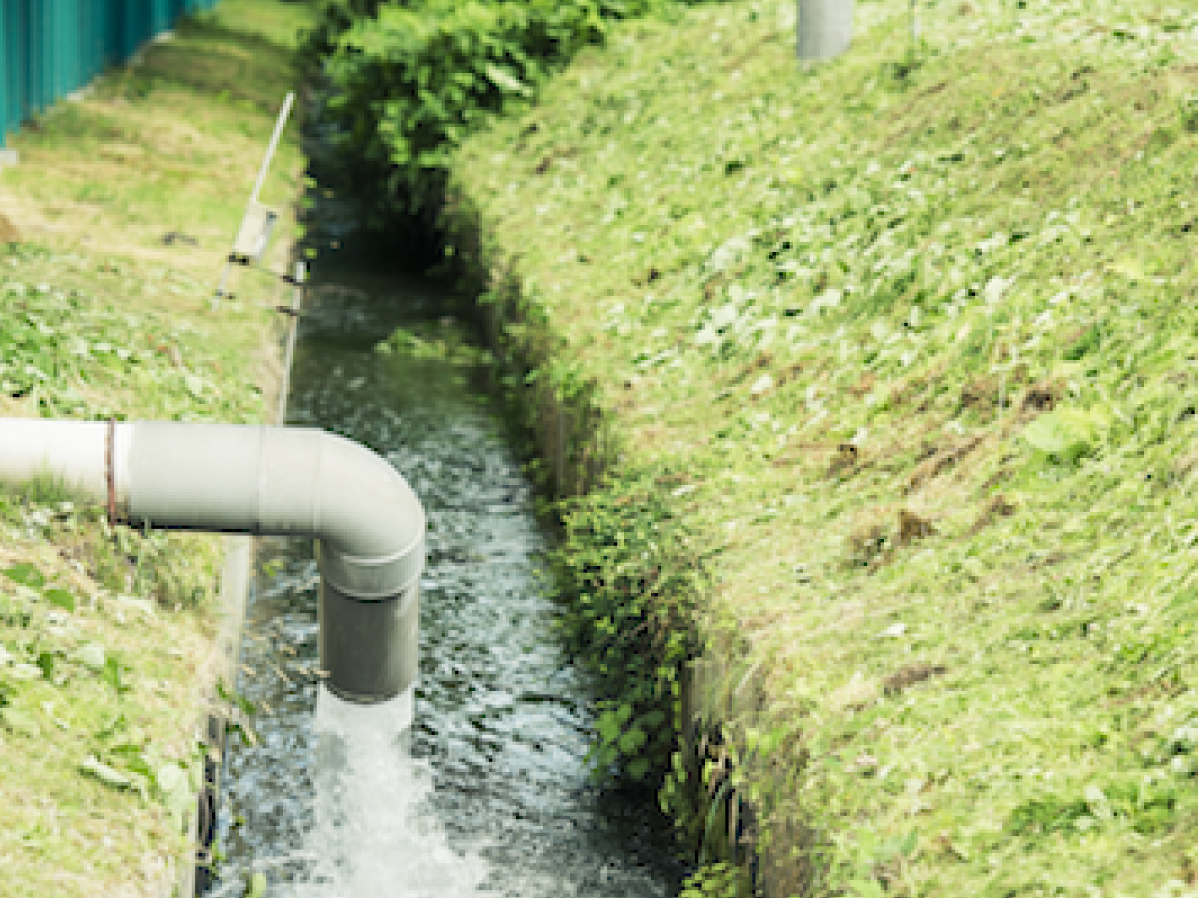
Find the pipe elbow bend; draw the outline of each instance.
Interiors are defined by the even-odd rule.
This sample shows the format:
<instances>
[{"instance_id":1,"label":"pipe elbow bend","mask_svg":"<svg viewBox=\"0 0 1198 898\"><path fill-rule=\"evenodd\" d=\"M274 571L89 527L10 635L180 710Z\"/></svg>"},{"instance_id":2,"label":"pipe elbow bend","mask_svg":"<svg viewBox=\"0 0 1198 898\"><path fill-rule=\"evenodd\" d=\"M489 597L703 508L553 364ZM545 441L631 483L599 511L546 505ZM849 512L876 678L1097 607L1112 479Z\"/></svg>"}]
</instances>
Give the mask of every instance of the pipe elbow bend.
<instances>
[{"instance_id":1,"label":"pipe elbow bend","mask_svg":"<svg viewBox=\"0 0 1198 898\"><path fill-rule=\"evenodd\" d=\"M96 422L0 419L0 480L20 481L46 473L108 506L110 514L134 524L165 528L315 538L320 570L320 656L332 692L355 702L374 702L394 697L410 686L418 672L419 579L425 560L425 516L421 504L402 476L382 457L358 443L320 430L171 422Z\"/></svg>"},{"instance_id":2,"label":"pipe elbow bend","mask_svg":"<svg viewBox=\"0 0 1198 898\"><path fill-rule=\"evenodd\" d=\"M401 594L418 580L424 564L425 517L421 504L401 474L381 456L359 443L318 429L141 422L128 426L126 460L117 466L130 521L160 526L313 538L318 541L318 562L322 575L343 594L363 599L377 599Z\"/></svg>"},{"instance_id":3,"label":"pipe elbow bend","mask_svg":"<svg viewBox=\"0 0 1198 898\"><path fill-rule=\"evenodd\" d=\"M364 600L399 595L417 583L425 563L425 519L423 507L403 476L385 459L368 448L349 439L322 432L315 432L321 443L321 470L317 541L317 559L322 575L341 592Z\"/></svg>"}]
</instances>

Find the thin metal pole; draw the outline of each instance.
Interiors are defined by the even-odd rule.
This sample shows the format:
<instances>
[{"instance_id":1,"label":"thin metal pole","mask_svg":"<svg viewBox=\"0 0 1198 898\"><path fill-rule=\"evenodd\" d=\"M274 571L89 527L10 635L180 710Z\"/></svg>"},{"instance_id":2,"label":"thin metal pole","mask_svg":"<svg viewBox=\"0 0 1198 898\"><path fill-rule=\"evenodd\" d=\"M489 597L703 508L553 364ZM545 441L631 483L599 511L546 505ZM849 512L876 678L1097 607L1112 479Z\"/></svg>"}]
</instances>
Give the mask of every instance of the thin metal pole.
<instances>
[{"instance_id":1,"label":"thin metal pole","mask_svg":"<svg viewBox=\"0 0 1198 898\"><path fill-rule=\"evenodd\" d=\"M276 123L247 206L247 214L257 201L279 141L294 101L294 92L288 91L283 106L277 118ZM232 252L226 260L219 283L211 303L211 309L216 311L222 298L226 295L226 287L232 264Z\"/></svg>"},{"instance_id":2,"label":"thin metal pole","mask_svg":"<svg viewBox=\"0 0 1198 898\"><path fill-rule=\"evenodd\" d=\"M284 427L288 400L290 372L293 360L303 296L303 285L306 279L306 267L303 260L296 260L294 268L294 277L295 283L293 291L288 335L283 362L281 383L276 414L276 424Z\"/></svg>"},{"instance_id":3,"label":"thin metal pole","mask_svg":"<svg viewBox=\"0 0 1198 898\"><path fill-rule=\"evenodd\" d=\"M273 156L290 112L294 99L294 92L288 92L281 110L277 119L275 127L250 198L250 203L256 202L263 184Z\"/></svg>"}]
</instances>

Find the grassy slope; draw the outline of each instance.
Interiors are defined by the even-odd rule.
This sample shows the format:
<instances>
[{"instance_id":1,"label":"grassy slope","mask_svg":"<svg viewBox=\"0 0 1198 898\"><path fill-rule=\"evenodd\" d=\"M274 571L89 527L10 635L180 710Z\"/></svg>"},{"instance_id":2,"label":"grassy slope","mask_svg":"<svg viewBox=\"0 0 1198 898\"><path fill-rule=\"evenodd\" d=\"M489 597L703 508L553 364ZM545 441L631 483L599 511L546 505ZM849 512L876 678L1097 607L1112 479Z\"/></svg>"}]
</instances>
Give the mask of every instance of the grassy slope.
<instances>
[{"instance_id":1,"label":"grassy slope","mask_svg":"<svg viewBox=\"0 0 1198 898\"><path fill-rule=\"evenodd\" d=\"M258 421L274 413L262 397L271 390L277 284L248 273L233 282L239 296L214 313L208 304L281 102L294 80L289 54L307 7L264 0L228 0L213 14L179 27L173 40L153 45L136 67L112 72L76 101L65 101L13 140L21 165L0 171L0 212L21 234L21 243L0 248L0 412L7 415ZM161 895L170 862L180 856L183 819L165 813L159 796L113 789L79 770L90 754L126 774L190 758L201 690L209 686L217 611L214 593L221 542L216 536L110 534L100 512L63 503L53 490L0 495L0 570L31 563L49 584L0 577L0 835L0 893L6 896ZM292 127L274 163L262 199L287 208L299 187L301 157ZM98 658L92 644L121 666L121 691L94 666ZM72 593L77 608L67 614L45 598L51 587ZM289 249L285 234L272 248L272 264L282 266ZM185 787L175 797L175 811L191 813L193 799ZM162 242L170 231L192 239Z\"/></svg>"},{"instance_id":2,"label":"grassy slope","mask_svg":"<svg viewBox=\"0 0 1198 898\"><path fill-rule=\"evenodd\" d=\"M787 815L814 827L830 848L814 865L825 889L855 895L1182 894L1198 879L1198 755L1198 648L1193 631L1198 500L1192 494L1198 395L1194 177L1198 159L1198 15L1165 2L920 2L926 45L909 67L906 1L858 2L855 46L842 58L803 72L793 60L793 1L740 0L622 29L608 49L585 53L527 113L467 142L457 164L457 188L480 212L488 265L516 276L587 375L597 377L628 457L666 456L690 474L674 499L723 551L709 631L746 648L729 681L756 683L761 701L734 703L736 723L782 740L772 751L776 833ZM807 858L793 856L778 894L797 894Z\"/></svg>"}]
</instances>

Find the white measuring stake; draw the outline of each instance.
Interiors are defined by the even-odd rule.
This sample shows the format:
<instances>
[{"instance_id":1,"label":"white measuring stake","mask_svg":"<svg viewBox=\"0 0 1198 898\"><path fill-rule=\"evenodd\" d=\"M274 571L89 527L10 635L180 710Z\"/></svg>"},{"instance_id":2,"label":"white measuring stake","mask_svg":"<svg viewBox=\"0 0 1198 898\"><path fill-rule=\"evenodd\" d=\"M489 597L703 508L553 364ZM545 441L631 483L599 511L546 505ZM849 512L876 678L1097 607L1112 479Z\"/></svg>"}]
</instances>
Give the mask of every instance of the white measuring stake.
<instances>
[{"instance_id":1,"label":"white measuring stake","mask_svg":"<svg viewBox=\"0 0 1198 898\"><path fill-rule=\"evenodd\" d=\"M251 203L256 202L263 184L278 143L287 120L294 100L294 92L287 92L283 107L280 112L252 193L250 199Z\"/></svg>"},{"instance_id":2,"label":"white measuring stake","mask_svg":"<svg viewBox=\"0 0 1198 898\"><path fill-rule=\"evenodd\" d=\"M257 200L294 101L294 92L289 91L279 114L252 192L230 257L235 253L242 242L248 219L257 212L262 219L260 241L263 245L259 251L264 248L265 241L269 236L269 231L273 221L273 214L259 206ZM215 310L224 294L233 259L227 258L211 307Z\"/></svg>"}]
</instances>

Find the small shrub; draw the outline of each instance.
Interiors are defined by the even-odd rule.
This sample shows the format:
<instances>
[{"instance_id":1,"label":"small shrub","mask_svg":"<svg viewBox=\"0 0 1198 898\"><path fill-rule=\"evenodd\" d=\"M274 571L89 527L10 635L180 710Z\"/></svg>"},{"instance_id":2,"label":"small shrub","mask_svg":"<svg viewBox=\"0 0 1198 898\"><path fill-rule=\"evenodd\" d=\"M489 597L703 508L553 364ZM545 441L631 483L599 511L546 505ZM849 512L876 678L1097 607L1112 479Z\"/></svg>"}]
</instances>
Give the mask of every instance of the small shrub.
<instances>
[{"instance_id":1,"label":"small shrub","mask_svg":"<svg viewBox=\"0 0 1198 898\"><path fill-rule=\"evenodd\" d=\"M554 571L573 605L561 618L560 628L567 647L594 675L598 699L597 742L590 755L597 778L648 784L660 780L668 767L680 723L682 683L686 662L695 655L696 643L693 614L706 582L680 521L673 516L660 481L663 471L622 474L594 491L564 504L565 539L553 558Z\"/></svg>"},{"instance_id":2,"label":"small shrub","mask_svg":"<svg viewBox=\"0 0 1198 898\"><path fill-rule=\"evenodd\" d=\"M398 220L433 223L442 200L452 153L464 136L497 112L526 103L549 73L565 65L582 46L604 41L612 21L644 15L668 5L664 0L425 0L405 5L359 2L328 5L320 25L309 35L306 51L310 64L318 58L330 85L321 118L336 126L337 171L332 173L360 196L371 200L370 224L380 227Z\"/></svg>"}]
</instances>

